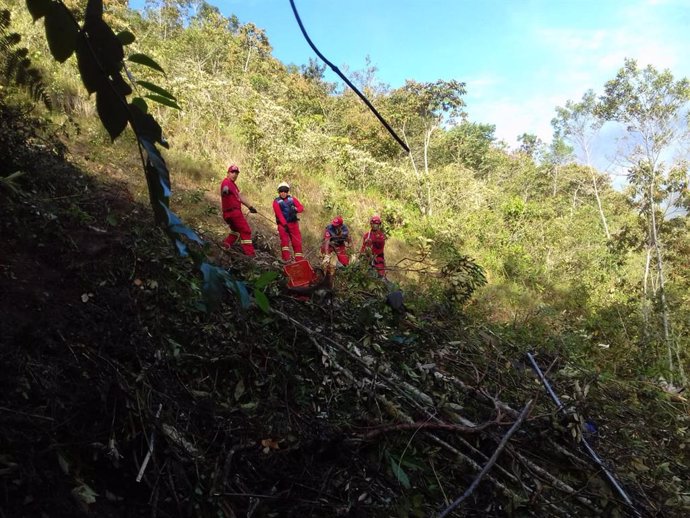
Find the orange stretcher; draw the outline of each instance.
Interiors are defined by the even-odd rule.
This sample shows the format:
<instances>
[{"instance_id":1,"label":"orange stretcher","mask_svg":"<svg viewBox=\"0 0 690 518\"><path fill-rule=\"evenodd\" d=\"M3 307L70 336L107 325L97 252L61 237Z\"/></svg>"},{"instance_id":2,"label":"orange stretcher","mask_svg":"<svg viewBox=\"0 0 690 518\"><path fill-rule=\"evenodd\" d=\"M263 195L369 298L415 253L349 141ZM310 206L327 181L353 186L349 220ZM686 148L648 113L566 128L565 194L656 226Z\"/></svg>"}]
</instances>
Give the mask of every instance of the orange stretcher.
<instances>
[{"instance_id":1,"label":"orange stretcher","mask_svg":"<svg viewBox=\"0 0 690 518\"><path fill-rule=\"evenodd\" d=\"M300 287L304 287L308 286L317 280L317 276L309 262L305 260L299 261L284 266L283 269L285 274L288 278L288 288Z\"/></svg>"}]
</instances>

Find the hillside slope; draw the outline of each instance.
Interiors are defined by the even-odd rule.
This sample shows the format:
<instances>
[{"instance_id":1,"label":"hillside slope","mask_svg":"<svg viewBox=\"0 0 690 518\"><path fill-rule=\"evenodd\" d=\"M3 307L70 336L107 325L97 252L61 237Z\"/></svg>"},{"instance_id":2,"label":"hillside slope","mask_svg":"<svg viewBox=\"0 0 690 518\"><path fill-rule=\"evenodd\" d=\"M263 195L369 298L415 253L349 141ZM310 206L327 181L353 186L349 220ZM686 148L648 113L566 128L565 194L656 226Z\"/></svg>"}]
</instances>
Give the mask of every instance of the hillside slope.
<instances>
[{"instance_id":1,"label":"hillside slope","mask_svg":"<svg viewBox=\"0 0 690 518\"><path fill-rule=\"evenodd\" d=\"M26 173L18 180L19 194L3 187L1 197L0 360L3 373L0 395L0 516L431 516L442 511L471 484L529 400L534 406L483 481L454 516L621 516L633 514L575 442L584 433L617 474L641 516L685 516L688 511L688 406L651 385L619 382L574 369L557 356L536 355L569 409L567 416L559 415L516 348L461 316L429 310L397 318L382 302L383 289L355 273L342 273L332 306L296 300L284 293L281 280L267 287L273 311L244 308L230 294L222 308L209 314L199 310L200 284L190 265L174 255L168 242L153 225L149 208L138 203L141 187L120 173L116 156L81 155L77 144L62 143L49 134L17 133L33 122L2 105L3 136L0 157ZM272 265L272 251L260 246L260 268L235 254L213 253L234 275L250 282Z\"/></svg>"}]
</instances>

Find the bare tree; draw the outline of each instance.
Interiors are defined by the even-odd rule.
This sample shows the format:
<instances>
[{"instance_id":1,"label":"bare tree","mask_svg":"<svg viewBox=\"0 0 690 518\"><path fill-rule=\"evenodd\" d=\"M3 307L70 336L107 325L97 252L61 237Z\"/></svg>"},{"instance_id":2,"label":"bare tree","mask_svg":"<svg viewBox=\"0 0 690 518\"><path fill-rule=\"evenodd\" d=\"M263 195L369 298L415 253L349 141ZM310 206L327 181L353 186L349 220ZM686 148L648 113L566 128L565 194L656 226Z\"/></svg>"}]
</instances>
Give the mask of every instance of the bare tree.
<instances>
[{"instance_id":1,"label":"bare tree","mask_svg":"<svg viewBox=\"0 0 690 518\"><path fill-rule=\"evenodd\" d=\"M589 173L603 229L607 240L611 239L610 233L599 190L599 176L592 163L592 146L600 131L603 121L595 115L596 97L593 91L589 89L578 104L569 100L565 106L556 108L557 115L552 121L556 136L564 139L576 148L579 157L586 167Z\"/></svg>"},{"instance_id":2,"label":"bare tree","mask_svg":"<svg viewBox=\"0 0 690 518\"><path fill-rule=\"evenodd\" d=\"M651 64L641 70L635 60L627 59L615 78L607 82L597 112L603 120L614 121L624 125L626 130L625 155L630 167L628 178L634 190L634 198L647 222L647 237L646 242L648 259L654 258L655 276L648 275L651 260L647 261L644 288L646 296L651 287L651 294L657 299L661 314L663 336L667 349L668 370L672 374L677 370L681 377L686 378L679 360L674 370L674 358L678 360L678 352L672 338L670 313L665 286L664 258L662 242L663 214L660 207L668 195L669 175L674 168L667 163L668 157L674 147L687 140L688 134L687 106L690 99L690 82L684 78L676 81L670 71L658 72Z\"/></svg>"}]
</instances>

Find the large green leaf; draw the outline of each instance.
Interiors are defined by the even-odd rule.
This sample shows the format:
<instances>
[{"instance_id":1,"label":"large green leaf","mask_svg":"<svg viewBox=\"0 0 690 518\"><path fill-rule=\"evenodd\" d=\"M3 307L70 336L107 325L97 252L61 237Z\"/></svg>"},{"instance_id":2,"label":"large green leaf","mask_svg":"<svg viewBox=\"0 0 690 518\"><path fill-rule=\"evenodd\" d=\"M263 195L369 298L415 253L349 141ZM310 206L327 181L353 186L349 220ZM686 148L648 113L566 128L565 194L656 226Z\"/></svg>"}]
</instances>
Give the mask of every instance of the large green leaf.
<instances>
[{"instance_id":1,"label":"large green leaf","mask_svg":"<svg viewBox=\"0 0 690 518\"><path fill-rule=\"evenodd\" d=\"M165 207L168 219L168 231L180 235L184 236L188 239L195 242L200 245L204 245L204 242L197 233L182 223L179 217L167 207Z\"/></svg>"},{"instance_id":2,"label":"large green leaf","mask_svg":"<svg viewBox=\"0 0 690 518\"><path fill-rule=\"evenodd\" d=\"M240 299L241 307L245 309L249 307L250 303L249 295L245 283L241 281L232 279L230 277L228 273L228 280L226 280L226 286L237 295L238 295Z\"/></svg>"},{"instance_id":3,"label":"large green leaf","mask_svg":"<svg viewBox=\"0 0 690 518\"><path fill-rule=\"evenodd\" d=\"M208 309L213 309L219 305L225 292L225 280L224 271L214 265L205 262L201 264L200 269L203 277L202 292L205 301L207 305Z\"/></svg>"},{"instance_id":4,"label":"large green leaf","mask_svg":"<svg viewBox=\"0 0 690 518\"><path fill-rule=\"evenodd\" d=\"M107 78L98 65L91 50L84 34L79 34L77 42L76 53L79 72L83 83L86 89L89 94L103 89L108 88Z\"/></svg>"},{"instance_id":5,"label":"large green leaf","mask_svg":"<svg viewBox=\"0 0 690 518\"><path fill-rule=\"evenodd\" d=\"M139 80L136 84L143 86L149 90L175 101L176 97L166 90L154 84L147 81Z\"/></svg>"},{"instance_id":6,"label":"large green leaf","mask_svg":"<svg viewBox=\"0 0 690 518\"><path fill-rule=\"evenodd\" d=\"M197 253L193 253L188 247L183 237L202 246L205 244L204 242L195 231L183 224L179 217L175 213L171 211L167 205L167 200L158 200L159 213L157 216L157 221L165 226L165 231L173 242L180 256L186 257L191 254L197 264L203 262L203 256Z\"/></svg>"},{"instance_id":7,"label":"large green leaf","mask_svg":"<svg viewBox=\"0 0 690 518\"><path fill-rule=\"evenodd\" d=\"M87 20L101 19L103 12L103 0L88 0L87 5L85 11L85 17Z\"/></svg>"},{"instance_id":8,"label":"large green leaf","mask_svg":"<svg viewBox=\"0 0 690 518\"><path fill-rule=\"evenodd\" d=\"M270 309L270 304L268 299L266 295L261 291L255 289L254 294L255 301L257 305L264 313L268 313Z\"/></svg>"},{"instance_id":9,"label":"large green leaf","mask_svg":"<svg viewBox=\"0 0 690 518\"><path fill-rule=\"evenodd\" d=\"M407 489L410 489L411 486L410 481L408 476L405 472L400 466L396 459L391 456L390 461L391 468L398 481Z\"/></svg>"},{"instance_id":10,"label":"large green leaf","mask_svg":"<svg viewBox=\"0 0 690 518\"><path fill-rule=\"evenodd\" d=\"M125 30L118 33L117 36L118 39L123 46L132 44L136 39L133 33L130 32Z\"/></svg>"},{"instance_id":11,"label":"large green leaf","mask_svg":"<svg viewBox=\"0 0 690 518\"><path fill-rule=\"evenodd\" d=\"M271 282L277 278L279 274L275 271L266 271L253 283L256 290L260 290L267 286Z\"/></svg>"},{"instance_id":12,"label":"large green leaf","mask_svg":"<svg viewBox=\"0 0 690 518\"><path fill-rule=\"evenodd\" d=\"M185 242L177 238L173 236L175 235L168 234L174 244L179 256L183 257L187 257L189 255L189 251L188 247Z\"/></svg>"},{"instance_id":13,"label":"large green leaf","mask_svg":"<svg viewBox=\"0 0 690 518\"><path fill-rule=\"evenodd\" d=\"M160 153L154 144L148 139L139 136L139 141L145 153L146 161L145 171L150 201L153 210L156 223L162 225L165 229L170 224L167 209L171 192L170 185L169 171ZM178 252L182 253L179 246L178 247Z\"/></svg>"},{"instance_id":14,"label":"large green leaf","mask_svg":"<svg viewBox=\"0 0 690 518\"><path fill-rule=\"evenodd\" d=\"M145 150L147 162L151 164L153 171L156 175L156 181L157 185L156 190L161 190L161 198L156 199L156 204L159 199L161 199L167 207L169 205L168 201L171 194L171 187L169 171L160 152L150 140L140 136L139 140Z\"/></svg>"},{"instance_id":15,"label":"large green leaf","mask_svg":"<svg viewBox=\"0 0 690 518\"><path fill-rule=\"evenodd\" d=\"M132 90L131 86L127 83L119 72L114 72L116 73L111 74L112 82L113 86L120 95L124 98L131 94Z\"/></svg>"},{"instance_id":16,"label":"large green leaf","mask_svg":"<svg viewBox=\"0 0 690 518\"><path fill-rule=\"evenodd\" d=\"M46 15L51 5L51 0L26 0L26 4L29 11L34 21L36 21L42 17Z\"/></svg>"},{"instance_id":17,"label":"large green leaf","mask_svg":"<svg viewBox=\"0 0 690 518\"><path fill-rule=\"evenodd\" d=\"M206 262L202 262L199 267L203 277L202 294L203 294L207 309L213 309L221 302L226 290L229 289L239 297L240 301L241 307L245 308L249 307L250 302L246 287L243 282L233 279L228 272L219 267Z\"/></svg>"},{"instance_id":18,"label":"large green leaf","mask_svg":"<svg viewBox=\"0 0 690 518\"><path fill-rule=\"evenodd\" d=\"M45 15L45 24L46 36L51 53L56 60L61 63L67 60L75 50L77 45L77 39L79 32L79 28L72 16L63 3L53 2L50 5Z\"/></svg>"},{"instance_id":19,"label":"large green leaf","mask_svg":"<svg viewBox=\"0 0 690 518\"><path fill-rule=\"evenodd\" d=\"M123 99L110 87L106 87L97 91L96 96L96 105L98 114L101 121L108 132L112 140L115 140L124 130L127 125L128 119L128 111Z\"/></svg>"},{"instance_id":20,"label":"large green leaf","mask_svg":"<svg viewBox=\"0 0 690 518\"><path fill-rule=\"evenodd\" d=\"M178 104L174 101L166 97L159 95L151 94L145 95L145 97L159 103L176 109L181 110Z\"/></svg>"},{"instance_id":21,"label":"large green leaf","mask_svg":"<svg viewBox=\"0 0 690 518\"><path fill-rule=\"evenodd\" d=\"M145 169L150 201L154 214L155 222L160 225L167 225L166 200L162 197L160 184L158 180L158 174L149 162Z\"/></svg>"},{"instance_id":22,"label":"large green leaf","mask_svg":"<svg viewBox=\"0 0 690 518\"><path fill-rule=\"evenodd\" d=\"M123 66L124 52L122 44L108 24L99 17L87 17L84 26L84 30L88 35L89 47L94 53L102 69L109 75L119 73Z\"/></svg>"},{"instance_id":23,"label":"large green leaf","mask_svg":"<svg viewBox=\"0 0 690 518\"><path fill-rule=\"evenodd\" d=\"M139 137L144 138L153 142L157 142L162 144L162 129L156 120L149 114L145 112L140 108L140 104L143 103L146 109L146 106L140 98L135 98L130 105L130 110L133 120L134 129ZM138 99L142 102L134 102Z\"/></svg>"},{"instance_id":24,"label":"large green leaf","mask_svg":"<svg viewBox=\"0 0 690 518\"><path fill-rule=\"evenodd\" d=\"M158 71L166 75L162 67L156 63L153 59L146 55L139 53L128 56L128 61L140 64L149 67Z\"/></svg>"},{"instance_id":25,"label":"large green leaf","mask_svg":"<svg viewBox=\"0 0 690 518\"><path fill-rule=\"evenodd\" d=\"M132 105L137 106L142 113L147 114L148 112L148 106L146 102L143 98L139 97L134 97L131 102Z\"/></svg>"}]
</instances>

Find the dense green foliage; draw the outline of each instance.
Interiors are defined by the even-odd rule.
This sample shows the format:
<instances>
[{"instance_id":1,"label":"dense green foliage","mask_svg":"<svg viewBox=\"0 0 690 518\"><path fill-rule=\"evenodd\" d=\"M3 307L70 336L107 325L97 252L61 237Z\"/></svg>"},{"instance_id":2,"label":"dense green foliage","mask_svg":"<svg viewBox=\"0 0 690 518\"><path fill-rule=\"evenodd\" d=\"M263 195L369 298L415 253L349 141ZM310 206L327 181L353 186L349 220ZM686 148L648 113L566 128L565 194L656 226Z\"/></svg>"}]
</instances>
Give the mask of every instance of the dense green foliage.
<instances>
[{"instance_id":1,"label":"dense green foliage","mask_svg":"<svg viewBox=\"0 0 690 518\"><path fill-rule=\"evenodd\" d=\"M632 137L646 130L630 121L630 117L645 125L646 109L639 96L626 101L625 76L633 74L641 89L660 95L676 95L673 114L682 114L688 100L683 90L667 94L661 81L674 84L670 72L659 73L650 67L642 76L631 61L606 88L601 106L593 91L557 112L555 142L549 149L532 135L521 136L522 147L514 152L495 139L492 126L466 120L463 112L465 85L455 81L423 84L411 81L393 90L377 81L375 66L353 74L354 81L412 146L407 158L353 93L323 81L323 69L313 62L304 67L286 66L271 56L271 44L262 29L225 16L205 2L150 2L145 14L129 10L119 2L106 2L105 18L116 32L135 35L126 47L130 70L149 95L175 100L182 110L150 107L172 148L165 158L181 168L172 175L182 177L192 161L204 164L202 187L211 188L230 159L242 163L253 185L247 187L250 196L265 196L274 183L288 178L311 208L311 235L316 238L320 224L336 211L362 230L366 221L355 219L365 207L381 212L392 239L389 253L392 260L424 258L432 277L401 268L397 280L418 282L430 305L436 297L448 304L444 266L463 256L473 257L486 271L489 284L478 292L465 311L577 357L615 371L682 377L688 358L687 263L687 216L664 217L662 207L687 204L687 169L683 163L665 163L655 150L652 180L645 176L647 158L629 151L630 191L612 189L610 178L592 168L589 146L606 120L621 120ZM67 101L79 92L70 60L62 69L46 63L57 79L54 96L70 114L81 115L91 110L81 102ZM167 71L165 78L135 57L144 54ZM29 40L42 52L34 31L23 21ZM656 252L654 281L646 265L652 252ZM656 190L651 203L645 201L646 185ZM652 215L657 238L647 236ZM50 48L60 60L68 50ZM688 122L674 119L681 134Z\"/></svg>"},{"instance_id":2,"label":"dense green foliage","mask_svg":"<svg viewBox=\"0 0 690 518\"><path fill-rule=\"evenodd\" d=\"M0 0L11 15L0 19L0 62L5 66L0 101L0 190L8 255L0 279L14 300L3 305L7 376L0 408L26 429L0 427L0 475L5 501L30 514L34 472L45 478L37 487L48 488L69 482L72 498L86 513L124 500L153 514L176 508L177 515L233 515L257 510L245 496L259 494L265 507L297 514L325 505L331 514L425 516L449 500L443 485L467 485L501 437L495 427L518 414L496 395L517 406L540 392L520 359L525 350L537 350L568 404L563 414L540 400L490 487L476 495L471 508L500 515L519 512L612 515L625 508L602 479L577 454L587 413L600 421L609 460L620 456L619 473L641 507L680 516L687 510L687 402L659 377L686 385L690 320L688 261L688 168L671 153L686 141L689 82L629 60L598 95L592 90L556 109L552 144L524 132L515 151L496 139L493 126L465 117L466 84L456 81L414 82L393 89L379 82L372 64L350 76L412 148L407 156L352 92L324 81L323 67L313 61L302 67L277 62L265 31L198 0L150 0L144 13L131 11L123 0L27 0L27 4ZM276 183L287 180L307 208L301 221L308 257L314 259L325 221L341 213L358 238L372 212L380 212L389 237L386 250L391 279L403 287L411 314L403 318L382 303L387 289L360 260L336 276L336 301L326 308L284 296L270 261L275 229L268 215ZM259 252L258 264L225 252L208 261L225 230L217 208L217 185L230 161L242 165L241 188L268 222L251 219ZM605 128L623 135L626 188L614 188L610 177L593 167L592 150ZM452 445L437 442L423 429L468 421L489 425L482 435L444 435ZM30 102L22 86L38 85L41 75L51 78L50 87L28 89L60 109L50 114ZM162 438L145 478L150 494L133 477L144 473L149 428ZM98 440L108 444L108 461L78 447ZM179 256L172 255L162 234L139 216L150 209ZM371 448L361 441L414 428L411 437L390 435ZM49 327L37 326L53 304L56 317ZM13 451L26 440L45 453ZM559 476L534 475L541 463ZM101 385L84 402L95 379ZM63 474L50 481L51 465ZM160 419L153 406L166 406Z\"/></svg>"}]
</instances>

